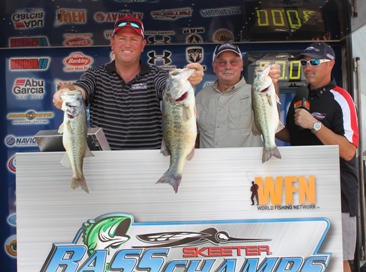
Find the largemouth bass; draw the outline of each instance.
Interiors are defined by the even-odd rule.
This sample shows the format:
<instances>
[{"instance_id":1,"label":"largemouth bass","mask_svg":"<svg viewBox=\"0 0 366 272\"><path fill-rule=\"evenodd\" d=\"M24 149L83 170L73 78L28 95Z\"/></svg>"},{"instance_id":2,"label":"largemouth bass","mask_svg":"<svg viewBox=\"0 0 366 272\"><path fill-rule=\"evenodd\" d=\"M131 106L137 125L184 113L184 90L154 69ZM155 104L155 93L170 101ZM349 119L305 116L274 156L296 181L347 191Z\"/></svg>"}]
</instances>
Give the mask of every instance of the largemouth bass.
<instances>
[{"instance_id":1,"label":"largemouth bass","mask_svg":"<svg viewBox=\"0 0 366 272\"><path fill-rule=\"evenodd\" d=\"M165 156L170 156L170 164L169 168L161 178L156 183L169 183L177 193L182 178L182 174L184 166L187 160L191 160L194 155L195 146L195 142L197 134L196 121L197 114L195 106L195 97L193 88L187 79L196 70L187 68L185 69L176 69L170 72L169 76L163 96L162 112L163 124L163 137L161 149L161 153Z\"/></svg>"},{"instance_id":2,"label":"largemouth bass","mask_svg":"<svg viewBox=\"0 0 366 272\"><path fill-rule=\"evenodd\" d=\"M263 67L255 67L254 80L252 86L252 104L254 115L254 120L252 130L255 135L259 135L262 134L264 145L262 157L262 163L268 161L272 156L281 159L281 155L275 143L275 134L284 128L284 126L280 121L278 108L279 98L276 93L272 80L269 76L270 65Z\"/></svg>"},{"instance_id":3,"label":"largemouth bass","mask_svg":"<svg viewBox=\"0 0 366 272\"><path fill-rule=\"evenodd\" d=\"M60 126L58 132L63 134L63 145L66 151L64 156L61 161L62 165L72 168L72 179L71 188L81 187L85 192L89 192L83 172L83 161L84 157L89 157L94 156L87 145L87 123L85 106L84 104L82 95L80 91L67 91L62 93L61 97L63 101L62 108L61 108L64 112L64 118L63 122Z\"/></svg>"}]
</instances>

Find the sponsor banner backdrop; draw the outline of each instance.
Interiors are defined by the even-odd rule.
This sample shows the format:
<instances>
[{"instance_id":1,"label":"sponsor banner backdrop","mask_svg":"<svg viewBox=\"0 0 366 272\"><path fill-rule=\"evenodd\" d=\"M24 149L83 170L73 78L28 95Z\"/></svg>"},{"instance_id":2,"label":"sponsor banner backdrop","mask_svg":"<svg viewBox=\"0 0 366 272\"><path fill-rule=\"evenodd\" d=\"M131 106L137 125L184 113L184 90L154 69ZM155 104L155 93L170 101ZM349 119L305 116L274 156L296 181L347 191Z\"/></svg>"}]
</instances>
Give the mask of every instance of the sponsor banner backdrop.
<instances>
[{"instance_id":1,"label":"sponsor banner backdrop","mask_svg":"<svg viewBox=\"0 0 366 272\"><path fill-rule=\"evenodd\" d=\"M166 69L181 68L189 62L199 62L206 68L204 80L195 88L196 92L212 83L216 79L211 67L212 53L216 44L232 40L239 45L244 55L245 63L244 75L248 82L252 83L252 75L247 67L249 60L261 65L269 59L256 59L264 52L273 51L274 55L278 53L303 50L304 45L297 42L290 44L283 41L339 40L348 31L341 31L339 20L333 16L339 12L334 1L318 0L316 5L311 3L280 1L275 3L269 0L255 1L228 0L224 2L214 1L149 0L30 0L24 1L0 0L0 29L3 37L0 41L0 87L7 96L1 102L1 111L3 119L0 135L3 141L3 152L1 156L1 170L4 174L0 220L7 223L0 235L0 242L3 246L0 255L5 261L4 270L11 272L16 272L17 241L16 232L16 188L15 176L16 170L16 152L39 152L33 137L39 130L57 129L62 121L62 112L55 109L51 102L53 94L60 85L74 81L90 66L100 65L109 62L113 57L110 52L109 40L115 20L131 14L144 22L147 45L141 59L151 65L161 66ZM296 91L293 87L305 84L297 76L296 65L281 60L283 71L281 83L281 119L285 118L286 109ZM341 64L335 66L333 73L338 82L342 82ZM336 48L337 59L341 59L340 48ZM281 42L268 43L268 39ZM278 145L287 145L278 141ZM256 53L248 56L247 53Z\"/></svg>"},{"instance_id":2,"label":"sponsor banner backdrop","mask_svg":"<svg viewBox=\"0 0 366 272\"><path fill-rule=\"evenodd\" d=\"M333 18L337 8L334 3L328 4L328 9L320 9L329 1L319 0L315 3L294 1L290 3L283 1L274 2L270 0L254 1L240 1L236 0L216 1L144 0L80 0L76 1L68 0L28 0L26 6L17 1L5 0L0 0L2 6L7 7L0 11L1 18L0 27L4 30L6 38L0 41L0 48L70 47L75 46L81 47L109 45L109 39L115 21L130 14L142 20L145 27L145 35L149 44L215 43L229 41L237 42L250 41L261 41L271 39L279 41L292 40L339 39L341 34L338 18Z\"/></svg>"},{"instance_id":3,"label":"sponsor banner backdrop","mask_svg":"<svg viewBox=\"0 0 366 272\"><path fill-rule=\"evenodd\" d=\"M178 193L174 193L171 185L155 183L169 166L169 157L162 156L159 150L141 151L94 151L94 157L84 159L84 172L90 193L86 193L79 188L71 190L71 169L62 166L60 161L65 152L17 153L17 211L18 271L58 271L64 268L68 271L134 271L141 269L153 271L180 271L198 269L205 271L263 271L288 271L337 271L342 265L342 251L338 146L308 146L304 147L279 147L283 159L273 158L265 163L260 162L263 148L197 149L194 158L186 164Z\"/></svg>"},{"instance_id":4,"label":"sponsor banner backdrop","mask_svg":"<svg viewBox=\"0 0 366 272\"><path fill-rule=\"evenodd\" d=\"M4 129L0 131L5 150L3 168L7 175L4 180L4 186L7 193L6 210L2 215L4 221L10 215L16 213L16 184L15 180L16 166L16 153L27 152L40 152L34 137L39 130L56 130L62 122L63 112L55 108L52 103L52 97L56 90L64 84L72 82L79 78L82 73L91 66L102 65L111 61L113 56L109 47L87 47L83 48L35 48L27 51L19 50L0 50L0 56L4 61L4 66L0 67L4 70L5 80L1 83L6 91L6 96L4 100ZM205 75L203 81L194 88L196 92L213 83L215 78L211 65L212 53L216 45L172 45L168 46L148 45L141 56L141 60L151 65L156 65L165 69L183 68L187 63L198 62L205 68ZM4 257L15 266L17 253L16 246L11 247L7 246L10 238L12 245L16 245L16 225L8 223L10 233L5 235L2 241L4 245ZM293 96L294 91L280 95L281 103L281 116L283 122L287 108ZM265 45L240 45L245 60L249 51L266 49ZM251 75L248 75L250 62L245 61L244 74L248 82L252 82ZM286 50L277 44L274 50ZM291 50L300 50L299 45L294 45ZM278 145L286 145L283 143L278 141ZM17 269L9 269L10 272Z\"/></svg>"},{"instance_id":5,"label":"sponsor banner backdrop","mask_svg":"<svg viewBox=\"0 0 366 272\"><path fill-rule=\"evenodd\" d=\"M0 54L4 60L4 72L5 78L3 82L6 93L4 112L3 116L5 117L4 128L0 133L3 140L3 144L5 148L3 168L7 176L4 184L7 195L5 210L2 215L3 220L7 220L9 232L4 232L3 242L4 246L4 256L13 268L16 264L17 249L16 244L16 224L9 224L7 217L16 213L16 188L15 177L17 160L15 154L21 152L40 152L33 137L39 130L57 130L63 119L63 112L54 108L51 101L54 93L62 84L72 82L78 78L87 67L94 65L100 65L110 62L113 58L109 47L102 47L98 48L90 47L88 48L79 48L35 49L29 50L25 53L21 50L1 50ZM193 61L201 63L205 69L205 75L203 81L194 88L196 92L213 83L215 79L211 66L212 56L215 45L177 45L171 46L147 45L141 57L143 61L151 65L156 65L165 69L180 68ZM248 82L252 83L251 65L260 63L261 59L255 62L248 61L248 56L252 59L252 52L260 52L267 51L268 47L264 44L250 45L240 45L245 60L244 75ZM281 118L283 122L287 112L287 108L294 94L296 87L289 88L281 87L280 102ZM270 47L277 52L299 51L303 47L300 43L285 47L280 44L274 44ZM291 70L284 69L286 75L291 75ZM277 140L277 145L286 145L286 144ZM14 246L9 247L9 238ZM8 271L17 271L9 266ZM287 86L286 82L281 86Z\"/></svg>"}]
</instances>

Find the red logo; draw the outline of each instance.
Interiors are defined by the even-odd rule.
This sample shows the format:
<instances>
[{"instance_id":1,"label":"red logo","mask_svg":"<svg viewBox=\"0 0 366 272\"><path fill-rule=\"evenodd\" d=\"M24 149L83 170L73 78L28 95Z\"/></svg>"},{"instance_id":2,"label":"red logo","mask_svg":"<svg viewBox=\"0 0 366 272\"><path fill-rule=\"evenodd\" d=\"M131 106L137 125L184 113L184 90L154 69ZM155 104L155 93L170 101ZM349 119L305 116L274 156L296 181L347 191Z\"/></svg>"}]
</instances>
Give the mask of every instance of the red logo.
<instances>
[{"instance_id":1,"label":"red logo","mask_svg":"<svg viewBox=\"0 0 366 272\"><path fill-rule=\"evenodd\" d=\"M90 46L92 43L92 41L93 40L80 37L76 37L71 39L65 40L63 44L66 46Z\"/></svg>"},{"instance_id":2,"label":"red logo","mask_svg":"<svg viewBox=\"0 0 366 272\"><path fill-rule=\"evenodd\" d=\"M69 57L65 58L63 62L64 62L65 65L70 66L86 66L90 65L93 61L91 57L86 56L82 53L80 52L76 52L71 54L70 53Z\"/></svg>"}]
</instances>

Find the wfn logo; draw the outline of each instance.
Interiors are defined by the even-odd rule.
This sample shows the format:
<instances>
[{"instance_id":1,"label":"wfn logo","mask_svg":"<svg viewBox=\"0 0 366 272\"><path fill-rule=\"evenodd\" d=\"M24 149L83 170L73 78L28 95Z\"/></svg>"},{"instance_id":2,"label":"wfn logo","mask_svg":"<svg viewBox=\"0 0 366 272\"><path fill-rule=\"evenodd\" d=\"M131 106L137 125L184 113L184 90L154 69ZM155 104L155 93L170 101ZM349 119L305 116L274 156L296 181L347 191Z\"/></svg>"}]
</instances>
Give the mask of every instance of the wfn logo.
<instances>
[{"instance_id":1,"label":"wfn logo","mask_svg":"<svg viewBox=\"0 0 366 272\"><path fill-rule=\"evenodd\" d=\"M267 176L269 177L255 177L255 182L258 186L258 197L260 205L269 205L271 204L276 205L287 204L285 205L294 204L298 204L294 202L294 198L298 199L300 204L316 204L316 182L314 176L283 176L273 177ZM284 199L285 203L282 203Z\"/></svg>"}]
</instances>

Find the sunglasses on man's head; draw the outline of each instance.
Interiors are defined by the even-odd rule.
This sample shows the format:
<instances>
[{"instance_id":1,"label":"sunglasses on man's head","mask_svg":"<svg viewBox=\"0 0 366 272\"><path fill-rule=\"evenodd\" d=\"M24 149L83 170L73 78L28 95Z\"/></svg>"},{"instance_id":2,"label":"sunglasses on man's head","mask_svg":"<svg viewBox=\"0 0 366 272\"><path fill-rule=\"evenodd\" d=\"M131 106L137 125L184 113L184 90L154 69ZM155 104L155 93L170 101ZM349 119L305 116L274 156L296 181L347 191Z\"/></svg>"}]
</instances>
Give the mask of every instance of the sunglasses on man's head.
<instances>
[{"instance_id":1,"label":"sunglasses on man's head","mask_svg":"<svg viewBox=\"0 0 366 272\"><path fill-rule=\"evenodd\" d=\"M308 60L302 59L301 61L300 59L301 66L304 67L305 67L310 63L311 66L318 66L322 63L326 62L330 62L332 60L326 59L314 59Z\"/></svg>"},{"instance_id":2,"label":"sunglasses on man's head","mask_svg":"<svg viewBox=\"0 0 366 272\"><path fill-rule=\"evenodd\" d=\"M117 23L116 21L115 27L122 27L128 25L129 25L134 28L139 29L143 28L142 27L139 23L128 21L118 21Z\"/></svg>"}]
</instances>

